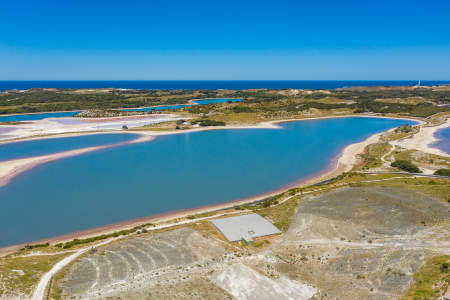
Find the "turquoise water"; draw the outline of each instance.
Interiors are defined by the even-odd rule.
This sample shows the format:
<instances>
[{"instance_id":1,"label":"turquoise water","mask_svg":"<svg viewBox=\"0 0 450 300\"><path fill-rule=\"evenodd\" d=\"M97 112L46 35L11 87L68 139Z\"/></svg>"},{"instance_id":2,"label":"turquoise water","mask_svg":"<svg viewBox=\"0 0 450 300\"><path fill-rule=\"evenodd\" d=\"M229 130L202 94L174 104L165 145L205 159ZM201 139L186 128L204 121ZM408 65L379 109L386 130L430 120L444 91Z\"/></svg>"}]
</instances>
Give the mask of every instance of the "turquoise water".
<instances>
[{"instance_id":1,"label":"turquoise water","mask_svg":"<svg viewBox=\"0 0 450 300\"><path fill-rule=\"evenodd\" d=\"M233 102L239 102L243 100L241 99L231 99L224 98L220 99L211 99L195 100L194 102L201 105L202 104L220 103Z\"/></svg>"},{"instance_id":2,"label":"turquoise water","mask_svg":"<svg viewBox=\"0 0 450 300\"><path fill-rule=\"evenodd\" d=\"M122 109L122 111L150 111L171 110L175 110L179 109L193 106L193 104L182 104L180 105L156 106L152 107L140 108L136 108ZM221 98L215 98L217 99L212 99L194 100L196 101L193 101L199 105L204 105L214 103L225 103L229 101L234 102L238 102L243 100L241 99L235 99Z\"/></svg>"},{"instance_id":3,"label":"turquoise water","mask_svg":"<svg viewBox=\"0 0 450 300\"><path fill-rule=\"evenodd\" d=\"M177 210L221 203L253 196L275 190L295 181L306 178L329 167L332 160L346 145L361 141L373 134L411 122L402 120L366 118L341 118L284 123L281 129L249 129L208 131L162 136L153 141L102 150L74 157L67 158L39 166L18 176L0 190L2 205L0 212L0 246L3 246L41 239L131 219Z\"/></svg>"},{"instance_id":4,"label":"turquoise water","mask_svg":"<svg viewBox=\"0 0 450 300\"><path fill-rule=\"evenodd\" d=\"M10 122L27 121L31 121L40 120L48 118L52 118L73 117L81 111L76 111L74 112L55 112L47 113L25 114L12 115L4 116L0 116L0 122ZM188 107L193 106L192 104L181 104L179 105L174 105L160 106L141 108L132 108L122 109L122 111L149 111L156 110L154 111L167 110L175 110ZM236 99L218 98L216 99L212 99L196 100L195 102L200 105L204 104L217 103L224 103L230 101L235 102L242 101L242 99Z\"/></svg>"},{"instance_id":5,"label":"turquoise water","mask_svg":"<svg viewBox=\"0 0 450 300\"><path fill-rule=\"evenodd\" d=\"M138 134L129 134L119 133L117 134L99 134L80 136L57 138L51 138L11 143L1 144L0 142L0 161L23 158L27 157L44 155L71 150L95 146L113 144L130 141L137 138Z\"/></svg>"},{"instance_id":6,"label":"turquoise water","mask_svg":"<svg viewBox=\"0 0 450 300\"><path fill-rule=\"evenodd\" d=\"M187 107L194 106L191 104L180 104L182 105L177 105L159 106L150 107L140 108L136 108L120 109L123 111L151 111L170 110L175 110Z\"/></svg>"},{"instance_id":7,"label":"turquoise water","mask_svg":"<svg viewBox=\"0 0 450 300\"><path fill-rule=\"evenodd\" d=\"M0 122L11 122L26 121L30 121L41 120L47 118L53 118L70 117L74 116L80 112L81 111L77 111L73 112L56 112L46 113L26 114L12 115L4 116L0 116Z\"/></svg>"}]
</instances>

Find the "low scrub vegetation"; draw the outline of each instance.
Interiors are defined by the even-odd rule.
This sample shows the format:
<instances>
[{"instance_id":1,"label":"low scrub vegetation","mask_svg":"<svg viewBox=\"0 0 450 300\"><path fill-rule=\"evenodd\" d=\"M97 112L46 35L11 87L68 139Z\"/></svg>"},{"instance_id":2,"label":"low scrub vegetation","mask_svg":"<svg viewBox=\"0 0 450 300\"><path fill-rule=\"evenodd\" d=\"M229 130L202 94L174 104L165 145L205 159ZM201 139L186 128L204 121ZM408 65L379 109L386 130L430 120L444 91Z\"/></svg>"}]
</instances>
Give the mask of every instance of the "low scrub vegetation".
<instances>
[{"instance_id":1,"label":"low scrub vegetation","mask_svg":"<svg viewBox=\"0 0 450 300\"><path fill-rule=\"evenodd\" d=\"M416 165L409 161L403 160L396 160L395 162L391 163L391 166L407 172L412 173L421 173L421 171Z\"/></svg>"},{"instance_id":2,"label":"low scrub vegetation","mask_svg":"<svg viewBox=\"0 0 450 300\"><path fill-rule=\"evenodd\" d=\"M36 285L43 274L49 271L54 264L70 254L71 253L61 253L63 254L47 255L21 256L12 256L0 257L0 299L29 299Z\"/></svg>"},{"instance_id":3,"label":"low scrub vegetation","mask_svg":"<svg viewBox=\"0 0 450 300\"><path fill-rule=\"evenodd\" d=\"M210 126L225 126L226 124L225 122L221 121L212 120L208 119L199 119L197 120L192 121L193 126L194 125L197 124L203 127Z\"/></svg>"},{"instance_id":4,"label":"low scrub vegetation","mask_svg":"<svg viewBox=\"0 0 450 300\"><path fill-rule=\"evenodd\" d=\"M110 238L128 235L132 233L135 233L146 232L145 226L150 226L153 224L149 223L143 225L137 226L131 229L118 231L113 233L100 235L98 236L87 238L82 239L78 239L76 238L69 242L56 244L55 246L61 248L68 249L78 245L86 244Z\"/></svg>"},{"instance_id":5,"label":"low scrub vegetation","mask_svg":"<svg viewBox=\"0 0 450 300\"><path fill-rule=\"evenodd\" d=\"M445 176L449 176L450 178L450 169L440 169L436 171L435 170L434 175Z\"/></svg>"},{"instance_id":6,"label":"low scrub vegetation","mask_svg":"<svg viewBox=\"0 0 450 300\"><path fill-rule=\"evenodd\" d=\"M413 131L413 126L406 124L404 125L403 125L395 129L395 132L409 133Z\"/></svg>"},{"instance_id":7,"label":"low scrub vegetation","mask_svg":"<svg viewBox=\"0 0 450 300\"><path fill-rule=\"evenodd\" d=\"M437 299L443 293L450 283L450 256L448 255L434 257L429 260L418 272L414 274L414 282L410 289L402 300L414 300Z\"/></svg>"},{"instance_id":8,"label":"low scrub vegetation","mask_svg":"<svg viewBox=\"0 0 450 300\"><path fill-rule=\"evenodd\" d=\"M226 97L231 97L244 99L238 104L227 103L219 104L197 105L184 109L193 114L207 114L213 111L227 112L236 114L249 113L266 113L283 112L289 115L297 115L311 110L330 111L346 110L350 113L400 114L415 117L427 117L440 112L449 112L450 108L439 104L447 104L450 98L450 91L429 91L431 90L375 88L376 89L349 89L331 90L326 93L300 93L294 94L282 93L278 90L243 90L227 91ZM0 114L76 110L98 109L102 110L160 105L184 104L193 99L218 98L224 97L223 92L216 90L121 90L108 89L87 91L68 89L33 89L26 91L11 91L0 93ZM383 99L399 99L399 101L391 102L383 102ZM412 102L400 100L413 98L419 100Z\"/></svg>"},{"instance_id":9,"label":"low scrub vegetation","mask_svg":"<svg viewBox=\"0 0 450 300\"><path fill-rule=\"evenodd\" d=\"M37 248L41 248L48 247L49 245L48 241L47 243L38 244L28 245L27 245L23 248L20 250L29 250Z\"/></svg>"}]
</instances>

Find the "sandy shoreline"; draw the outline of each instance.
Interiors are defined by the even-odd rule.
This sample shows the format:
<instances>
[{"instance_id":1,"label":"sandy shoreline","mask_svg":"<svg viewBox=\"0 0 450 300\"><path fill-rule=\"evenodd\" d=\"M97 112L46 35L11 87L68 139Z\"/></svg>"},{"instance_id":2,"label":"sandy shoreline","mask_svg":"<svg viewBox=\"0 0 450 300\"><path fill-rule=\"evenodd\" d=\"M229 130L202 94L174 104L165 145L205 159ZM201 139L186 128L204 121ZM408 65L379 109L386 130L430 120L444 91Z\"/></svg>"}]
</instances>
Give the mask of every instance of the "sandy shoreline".
<instances>
[{"instance_id":1,"label":"sandy shoreline","mask_svg":"<svg viewBox=\"0 0 450 300\"><path fill-rule=\"evenodd\" d=\"M359 156L369 144L376 143L384 132L381 132L370 136L364 141L346 146L339 155L332 159L328 168L294 182L285 185L276 190L246 198L219 204L205 206L155 215L107 225L34 242L32 243L46 242L55 243L68 241L77 238L83 238L130 228L146 223L153 222L165 222L190 215L214 211L224 209L257 201L280 193L294 187L306 186L314 183L334 177L344 172L350 171L359 161ZM100 146L73 150L41 157L27 158L18 160L10 161L19 163L17 166L12 163L5 169L0 162L0 186L4 185L15 176L37 165L62 158L81 154L106 148L118 146L116 143L112 145ZM412 120L423 124L423 122L415 119L387 117L343 115L343 116L334 116L303 119L283 120L279 120L263 122L254 126L226 126L203 128L197 128L189 130L172 132L139 132L127 131L130 133L137 133L143 135L142 138L121 144L152 140L155 136L212 130L237 129L259 128L270 129L278 129L283 128L277 124L294 121L352 117L365 117L399 119ZM23 244L0 248L0 255L2 255L16 251L26 244Z\"/></svg>"},{"instance_id":2,"label":"sandy shoreline","mask_svg":"<svg viewBox=\"0 0 450 300\"><path fill-rule=\"evenodd\" d=\"M450 117L443 124L436 126L429 127L423 126L420 127L420 131L411 137L399 140L400 141L391 142L391 144L404 148L409 149L414 149L429 153L438 155L446 157L450 157L450 155L439 149L431 146L431 145L439 140L435 135L436 131L445 128L450 127Z\"/></svg>"}]
</instances>

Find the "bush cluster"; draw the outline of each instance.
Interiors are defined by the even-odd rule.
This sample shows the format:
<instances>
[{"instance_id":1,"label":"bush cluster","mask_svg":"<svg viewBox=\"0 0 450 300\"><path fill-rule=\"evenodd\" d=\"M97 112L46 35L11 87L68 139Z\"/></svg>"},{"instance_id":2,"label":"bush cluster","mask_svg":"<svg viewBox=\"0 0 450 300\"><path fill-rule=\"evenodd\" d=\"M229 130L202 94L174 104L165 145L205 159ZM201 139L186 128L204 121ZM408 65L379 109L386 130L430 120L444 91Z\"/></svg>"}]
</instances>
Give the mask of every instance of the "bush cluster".
<instances>
[{"instance_id":1,"label":"bush cluster","mask_svg":"<svg viewBox=\"0 0 450 300\"><path fill-rule=\"evenodd\" d=\"M122 235L128 235L142 229L141 231L136 233L144 233L148 231L144 228L147 226L154 226L153 224L149 223L147 223L127 230L123 230L116 232L108 234L105 234L93 237L83 239L79 239L75 238L74 240L64 243L60 243L55 245L57 247L67 249L77 245L90 243L93 242L113 237L118 237Z\"/></svg>"},{"instance_id":2,"label":"bush cluster","mask_svg":"<svg viewBox=\"0 0 450 300\"><path fill-rule=\"evenodd\" d=\"M396 160L395 162L391 163L391 166L407 172L412 173L420 173L422 172L416 165L409 161L403 160Z\"/></svg>"},{"instance_id":3,"label":"bush cluster","mask_svg":"<svg viewBox=\"0 0 450 300\"><path fill-rule=\"evenodd\" d=\"M435 170L434 175L445 176L449 176L450 178L450 169L440 169L436 171Z\"/></svg>"},{"instance_id":4,"label":"bush cluster","mask_svg":"<svg viewBox=\"0 0 450 300\"><path fill-rule=\"evenodd\" d=\"M35 248L39 248L48 247L49 245L48 241L47 243L40 244L28 245L27 245L23 248L20 250L30 250Z\"/></svg>"},{"instance_id":5,"label":"bush cluster","mask_svg":"<svg viewBox=\"0 0 450 300\"><path fill-rule=\"evenodd\" d=\"M208 119L200 119L192 121L192 124L198 124L203 127L210 126L225 126L226 124L225 122L221 121L212 120Z\"/></svg>"}]
</instances>

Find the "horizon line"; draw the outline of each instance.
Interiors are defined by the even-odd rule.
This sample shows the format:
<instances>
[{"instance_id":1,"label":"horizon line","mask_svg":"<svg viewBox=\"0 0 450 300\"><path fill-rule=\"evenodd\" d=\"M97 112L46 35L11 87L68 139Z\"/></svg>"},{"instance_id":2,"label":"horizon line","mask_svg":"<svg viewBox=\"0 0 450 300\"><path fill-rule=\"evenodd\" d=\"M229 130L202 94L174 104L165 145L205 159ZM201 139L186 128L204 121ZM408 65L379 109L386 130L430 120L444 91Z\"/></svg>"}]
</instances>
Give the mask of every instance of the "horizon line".
<instances>
[{"instance_id":1,"label":"horizon line","mask_svg":"<svg viewBox=\"0 0 450 300\"><path fill-rule=\"evenodd\" d=\"M0 81L6 82L11 81L212 81L249 81L364 81L420 81L450 81L450 79L0 79Z\"/></svg>"}]
</instances>

